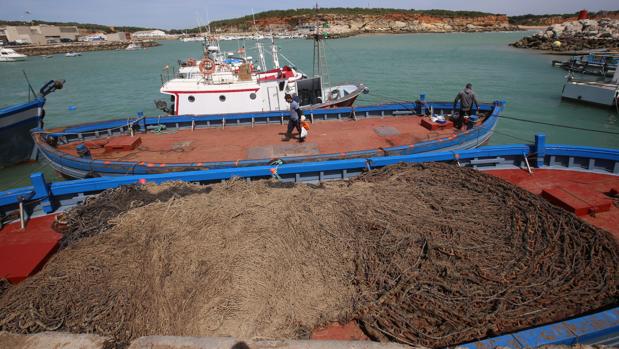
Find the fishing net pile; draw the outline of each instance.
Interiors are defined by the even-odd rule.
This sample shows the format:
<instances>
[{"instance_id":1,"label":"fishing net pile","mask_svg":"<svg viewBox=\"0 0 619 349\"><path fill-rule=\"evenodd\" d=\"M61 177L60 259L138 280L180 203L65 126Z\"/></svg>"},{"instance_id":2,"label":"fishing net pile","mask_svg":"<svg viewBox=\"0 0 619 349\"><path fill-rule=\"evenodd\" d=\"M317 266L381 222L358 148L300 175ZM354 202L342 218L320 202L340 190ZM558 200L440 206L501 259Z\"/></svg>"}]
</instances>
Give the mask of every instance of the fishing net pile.
<instances>
[{"instance_id":1,"label":"fishing net pile","mask_svg":"<svg viewBox=\"0 0 619 349\"><path fill-rule=\"evenodd\" d=\"M0 330L22 333L46 331L92 332L113 337L120 347L143 335L235 336L239 338L307 338L313 329L332 322L356 320L371 338L415 345L442 347L557 320L617 303L619 276L619 255L613 238L537 197L498 179L473 170L443 164L395 165L346 182L331 182L318 185L289 185L268 181L250 182L235 180L206 187L189 185L184 192L154 201L140 200L109 211L108 222L102 223L96 219L98 205L109 205L119 199L107 192L87 203L88 210L68 212L66 229L74 236L40 273L8 289L0 299ZM170 187L135 188L130 197ZM89 231L93 223L102 225Z\"/></svg>"}]
</instances>

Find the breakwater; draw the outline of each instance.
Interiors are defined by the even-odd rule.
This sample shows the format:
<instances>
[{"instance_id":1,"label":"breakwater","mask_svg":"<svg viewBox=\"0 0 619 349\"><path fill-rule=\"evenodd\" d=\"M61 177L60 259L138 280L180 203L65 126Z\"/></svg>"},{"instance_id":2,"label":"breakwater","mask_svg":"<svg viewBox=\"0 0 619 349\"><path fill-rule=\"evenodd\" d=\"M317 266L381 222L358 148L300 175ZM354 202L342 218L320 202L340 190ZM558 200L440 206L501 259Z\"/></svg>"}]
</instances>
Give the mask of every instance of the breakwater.
<instances>
[{"instance_id":1,"label":"breakwater","mask_svg":"<svg viewBox=\"0 0 619 349\"><path fill-rule=\"evenodd\" d=\"M111 50L124 49L130 44L127 42L109 42L103 41L101 42L76 42L56 44L41 45L16 46L12 48L17 52L31 56L57 54L71 52L83 52L96 51ZM155 41L141 41L140 44L143 47L152 47L161 45Z\"/></svg>"},{"instance_id":2,"label":"breakwater","mask_svg":"<svg viewBox=\"0 0 619 349\"><path fill-rule=\"evenodd\" d=\"M619 20L611 19L589 20L572 21L559 24L554 24L535 34L510 44L512 46L519 48L529 48L541 50L566 51L574 51L596 49L614 49L619 48Z\"/></svg>"}]
</instances>

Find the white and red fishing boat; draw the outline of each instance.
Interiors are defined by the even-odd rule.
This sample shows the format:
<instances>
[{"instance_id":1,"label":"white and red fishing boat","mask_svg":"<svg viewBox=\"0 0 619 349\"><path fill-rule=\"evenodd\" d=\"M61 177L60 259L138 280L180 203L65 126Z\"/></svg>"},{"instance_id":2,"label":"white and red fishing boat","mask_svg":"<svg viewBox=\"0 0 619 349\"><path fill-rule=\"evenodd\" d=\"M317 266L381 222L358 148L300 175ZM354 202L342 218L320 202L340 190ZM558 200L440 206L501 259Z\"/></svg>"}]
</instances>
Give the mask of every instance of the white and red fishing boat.
<instances>
[{"instance_id":1,"label":"white and red fishing boat","mask_svg":"<svg viewBox=\"0 0 619 349\"><path fill-rule=\"evenodd\" d=\"M169 67L165 67L160 92L170 96L172 106L168 107L166 101L156 101L157 107L173 115L194 115L281 111L290 108L284 98L286 94L297 95L302 109L313 109L351 106L361 93L368 93L368 89L362 83L343 84L330 86L325 82L326 66L323 62L324 54L320 36L316 34L315 43L315 52L314 73L311 78L291 65L280 66L278 49L273 38L271 39L272 69L267 69L263 44L258 41L256 47L259 57L259 62L254 62L253 58L245 54L245 48L241 49L238 56L223 53L216 38L205 38L204 47L204 57L198 60L191 58L181 64L171 79Z\"/></svg>"}]
</instances>

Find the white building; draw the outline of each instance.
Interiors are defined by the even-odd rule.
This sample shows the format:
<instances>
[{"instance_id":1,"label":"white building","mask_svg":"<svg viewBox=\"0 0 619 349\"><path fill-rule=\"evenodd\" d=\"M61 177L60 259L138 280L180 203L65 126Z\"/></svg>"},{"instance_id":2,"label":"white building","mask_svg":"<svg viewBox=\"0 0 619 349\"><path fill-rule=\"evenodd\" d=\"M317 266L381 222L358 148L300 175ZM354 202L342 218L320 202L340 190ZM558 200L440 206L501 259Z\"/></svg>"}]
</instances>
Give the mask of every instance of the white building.
<instances>
[{"instance_id":1,"label":"white building","mask_svg":"<svg viewBox=\"0 0 619 349\"><path fill-rule=\"evenodd\" d=\"M160 39L165 38L168 36L167 35L164 31L160 30L151 30L147 31L139 31L132 33L132 39Z\"/></svg>"}]
</instances>

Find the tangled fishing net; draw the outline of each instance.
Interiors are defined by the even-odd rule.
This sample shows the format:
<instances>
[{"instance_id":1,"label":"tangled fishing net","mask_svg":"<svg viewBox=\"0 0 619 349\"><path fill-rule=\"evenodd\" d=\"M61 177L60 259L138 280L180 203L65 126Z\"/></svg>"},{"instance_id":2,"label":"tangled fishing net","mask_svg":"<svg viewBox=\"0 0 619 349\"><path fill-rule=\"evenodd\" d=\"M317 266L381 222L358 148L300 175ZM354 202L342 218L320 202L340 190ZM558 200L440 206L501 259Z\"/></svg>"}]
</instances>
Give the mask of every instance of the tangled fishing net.
<instances>
[{"instance_id":1,"label":"tangled fishing net","mask_svg":"<svg viewBox=\"0 0 619 349\"><path fill-rule=\"evenodd\" d=\"M554 321L618 303L619 259L616 242L606 233L508 183L476 171L443 164L397 165L370 172L354 180L313 185L284 185L270 181L248 182L237 180L205 187L190 185L181 193L151 200L122 201L164 189L135 187L128 195L106 192L66 215L66 230L72 232L65 249L55 255L40 273L7 290L0 299L0 330L22 333L46 331L92 332L113 337L120 347L143 335L235 336L241 338L307 338L314 328L336 321L357 320L371 338L413 345L443 347ZM114 207L100 218L103 206Z\"/></svg>"}]
</instances>

